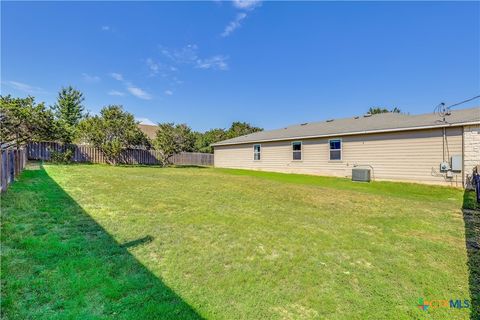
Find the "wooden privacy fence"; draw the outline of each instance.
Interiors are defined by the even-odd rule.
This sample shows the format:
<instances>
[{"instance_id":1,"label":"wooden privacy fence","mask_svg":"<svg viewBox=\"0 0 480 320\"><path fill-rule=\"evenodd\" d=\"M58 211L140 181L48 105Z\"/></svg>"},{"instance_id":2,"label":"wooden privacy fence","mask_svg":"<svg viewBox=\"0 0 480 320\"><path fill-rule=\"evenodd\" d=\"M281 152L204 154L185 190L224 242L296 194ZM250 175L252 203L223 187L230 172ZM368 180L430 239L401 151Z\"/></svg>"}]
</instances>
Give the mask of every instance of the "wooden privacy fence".
<instances>
[{"instance_id":1,"label":"wooden privacy fence","mask_svg":"<svg viewBox=\"0 0 480 320\"><path fill-rule=\"evenodd\" d=\"M0 184L1 192L6 191L9 184L13 182L18 175L22 172L26 165L27 157L26 153L26 149L27 148L23 147L18 150L12 148L4 149L0 150Z\"/></svg>"},{"instance_id":2,"label":"wooden privacy fence","mask_svg":"<svg viewBox=\"0 0 480 320\"><path fill-rule=\"evenodd\" d=\"M119 162L123 164L136 164L155 165L160 164L161 153L155 150L135 149L124 149L120 156ZM43 160L47 161L51 160L51 155L52 151L63 152L67 149L67 146L53 142L30 142L27 147L28 159L37 160ZM100 149L86 145L71 145L73 152L72 161L77 162L102 163L107 163L106 159ZM178 165L196 165L209 166L214 164L214 154L201 153L186 152L173 155L169 160L172 163Z\"/></svg>"}]
</instances>

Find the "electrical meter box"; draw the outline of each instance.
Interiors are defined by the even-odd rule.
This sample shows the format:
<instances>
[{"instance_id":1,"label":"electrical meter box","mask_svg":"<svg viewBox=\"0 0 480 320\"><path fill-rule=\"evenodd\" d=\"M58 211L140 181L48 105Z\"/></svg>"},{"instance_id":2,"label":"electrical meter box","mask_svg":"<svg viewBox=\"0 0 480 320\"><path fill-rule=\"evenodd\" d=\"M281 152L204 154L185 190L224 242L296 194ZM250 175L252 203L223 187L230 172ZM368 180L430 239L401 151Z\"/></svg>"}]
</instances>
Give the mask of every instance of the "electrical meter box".
<instances>
[{"instance_id":1,"label":"electrical meter box","mask_svg":"<svg viewBox=\"0 0 480 320\"><path fill-rule=\"evenodd\" d=\"M456 171L458 172L462 171L462 156L460 155L453 155L451 158L451 169L452 171Z\"/></svg>"},{"instance_id":2,"label":"electrical meter box","mask_svg":"<svg viewBox=\"0 0 480 320\"><path fill-rule=\"evenodd\" d=\"M442 171L442 172L450 170L450 164L447 162L442 162L440 165L440 171Z\"/></svg>"}]
</instances>

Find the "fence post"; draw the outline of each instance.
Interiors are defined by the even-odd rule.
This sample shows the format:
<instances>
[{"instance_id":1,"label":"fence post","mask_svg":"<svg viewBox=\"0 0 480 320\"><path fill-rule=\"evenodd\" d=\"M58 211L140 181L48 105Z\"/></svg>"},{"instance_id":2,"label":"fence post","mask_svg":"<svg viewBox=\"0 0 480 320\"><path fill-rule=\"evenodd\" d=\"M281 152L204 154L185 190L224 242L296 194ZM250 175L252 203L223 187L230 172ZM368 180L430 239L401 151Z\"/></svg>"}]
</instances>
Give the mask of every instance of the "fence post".
<instances>
[{"instance_id":1,"label":"fence post","mask_svg":"<svg viewBox=\"0 0 480 320\"><path fill-rule=\"evenodd\" d=\"M6 189L6 185L4 179L5 170L4 169L4 163L3 150L0 150L0 188L1 192L4 192Z\"/></svg>"}]
</instances>

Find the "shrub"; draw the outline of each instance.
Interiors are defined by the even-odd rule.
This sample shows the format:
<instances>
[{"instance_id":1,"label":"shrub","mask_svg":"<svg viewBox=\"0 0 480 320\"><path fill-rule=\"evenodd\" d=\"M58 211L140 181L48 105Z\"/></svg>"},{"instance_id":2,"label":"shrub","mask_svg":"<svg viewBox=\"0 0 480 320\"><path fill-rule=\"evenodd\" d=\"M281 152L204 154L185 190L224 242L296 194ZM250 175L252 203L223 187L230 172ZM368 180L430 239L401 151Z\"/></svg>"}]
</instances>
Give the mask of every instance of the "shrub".
<instances>
[{"instance_id":1,"label":"shrub","mask_svg":"<svg viewBox=\"0 0 480 320\"><path fill-rule=\"evenodd\" d=\"M73 150L68 148L64 152L58 151L51 151L51 160L53 163L62 164L70 163L72 162Z\"/></svg>"}]
</instances>

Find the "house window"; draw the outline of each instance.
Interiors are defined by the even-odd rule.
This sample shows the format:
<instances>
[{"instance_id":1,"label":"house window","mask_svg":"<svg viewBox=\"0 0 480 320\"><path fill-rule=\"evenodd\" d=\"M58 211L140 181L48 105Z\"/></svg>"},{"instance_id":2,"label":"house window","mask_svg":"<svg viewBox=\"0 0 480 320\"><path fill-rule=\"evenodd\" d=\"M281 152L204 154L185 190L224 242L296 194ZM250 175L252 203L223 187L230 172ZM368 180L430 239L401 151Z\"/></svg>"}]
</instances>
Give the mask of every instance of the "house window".
<instances>
[{"instance_id":1,"label":"house window","mask_svg":"<svg viewBox=\"0 0 480 320\"><path fill-rule=\"evenodd\" d=\"M261 158L261 145L259 144L255 144L254 147L254 160L260 160Z\"/></svg>"},{"instance_id":2,"label":"house window","mask_svg":"<svg viewBox=\"0 0 480 320\"><path fill-rule=\"evenodd\" d=\"M342 140L340 139L331 139L333 140L329 140L330 158L330 160L341 160L342 158Z\"/></svg>"},{"instance_id":3,"label":"house window","mask_svg":"<svg viewBox=\"0 0 480 320\"><path fill-rule=\"evenodd\" d=\"M302 160L302 142L293 142L292 144L293 160Z\"/></svg>"}]
</instances>

